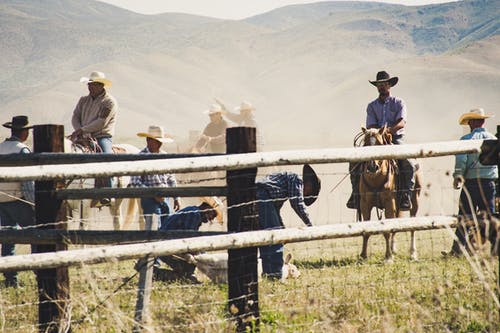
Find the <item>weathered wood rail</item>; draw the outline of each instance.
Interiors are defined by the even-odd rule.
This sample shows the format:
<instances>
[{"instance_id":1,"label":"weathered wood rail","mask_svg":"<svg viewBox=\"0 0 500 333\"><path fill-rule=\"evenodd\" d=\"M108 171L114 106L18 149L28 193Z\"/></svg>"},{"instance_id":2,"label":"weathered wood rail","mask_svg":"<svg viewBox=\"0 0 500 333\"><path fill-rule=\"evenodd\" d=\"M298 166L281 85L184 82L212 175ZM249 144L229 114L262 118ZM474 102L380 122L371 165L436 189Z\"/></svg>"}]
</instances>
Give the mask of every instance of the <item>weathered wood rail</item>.
<instances>
[{"instance_id":1,"label":"weathered wood rail","mask_svg":"<svg viewBox=\"0 0 500 333\"><path fill-rule=\"evenodd\" d=\"M400 218L387 220L317 226L301 228L295 228L241 232L222 235L206 236L197 237L195 241L191 238L161 241L138 244L119 245L95 248L61 251L53 253L31 254L0 258L0 272L11 270L28 270L87 264L93 264L111 261L141 258L147 255L161 256L179 253L247 248L278 243L290 243L317 240L346 238L361 236L365 234L375 235L390 232L400 232L450 228L455 226L458 218L451 216L434 216L432 217Z\"/></svg>"}]
</instances>

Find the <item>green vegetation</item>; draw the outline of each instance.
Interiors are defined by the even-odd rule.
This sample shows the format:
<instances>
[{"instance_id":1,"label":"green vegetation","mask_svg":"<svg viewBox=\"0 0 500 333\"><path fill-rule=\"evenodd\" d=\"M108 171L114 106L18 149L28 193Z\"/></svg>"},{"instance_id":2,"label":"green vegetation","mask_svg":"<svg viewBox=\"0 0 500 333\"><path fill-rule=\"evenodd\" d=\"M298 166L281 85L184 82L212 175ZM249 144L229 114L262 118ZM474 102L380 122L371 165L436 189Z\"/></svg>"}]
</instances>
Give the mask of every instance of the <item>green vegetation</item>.
<instances>
[{"instance_id":1,"label":"green vegetation","mask_svg":"<svg viewBox=\"0 0 500 333\"><path fill-rule=\"evenodd\" d=\"M359 240L322 241L287 245L286 249L294 254L296 263L302 274L298 280L288 280L284 283L264 280L260 283L259 298L262 332L496 332L500 330L499 315L492 293L496 293L496 282L498 259L482 254L478 261L481 273L485 275L485 284L481 282L466 258L442 258L440 252L449 247L449 242L442 237L445 232L420 232L418 245L420 260L416 262L408 261L406 237L399 237L400 254L393 264L383 264L383 238L374 237L370 244L370 257L366 262L358 261ZM131 261L70 268L72 304L72 328L74 332L128 332L132 329L136 297L137 276ZM226 309L227 285L216 285L205 280L200 284L154 282L150 305L151 317L151 332L233 332L233 324ZM0 288L0 326L4 332L30 332L36 330L37 308L36 282L32 272L22 272L21 277L24 286L18 289Z\"/></svg>"}]
</instances>

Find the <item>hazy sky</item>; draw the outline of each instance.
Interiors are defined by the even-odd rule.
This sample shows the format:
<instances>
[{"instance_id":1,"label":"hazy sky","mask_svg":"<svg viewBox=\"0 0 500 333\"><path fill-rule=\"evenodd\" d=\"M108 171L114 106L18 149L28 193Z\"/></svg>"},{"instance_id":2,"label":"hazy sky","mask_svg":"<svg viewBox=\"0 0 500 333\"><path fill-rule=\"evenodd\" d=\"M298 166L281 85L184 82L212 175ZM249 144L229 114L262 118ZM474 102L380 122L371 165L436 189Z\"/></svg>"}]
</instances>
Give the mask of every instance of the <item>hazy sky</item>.
<instances>
[{"instance_id":1,"label":"hazy sky","mask_svg":"<svg viewBox=\"0 0 500 333\"><path fill-rule=\"evenodd\" d=\"M152 14L168 12L179 12L228 19L240 19L262 13L280 7L292 4L319 2L315 0L221 0L99 0L140 13L147 14ZM379 0L378 2L401 4L411 6L430 4L437 3L452 2L452 0Z\"/></svg>"}]
</instances>

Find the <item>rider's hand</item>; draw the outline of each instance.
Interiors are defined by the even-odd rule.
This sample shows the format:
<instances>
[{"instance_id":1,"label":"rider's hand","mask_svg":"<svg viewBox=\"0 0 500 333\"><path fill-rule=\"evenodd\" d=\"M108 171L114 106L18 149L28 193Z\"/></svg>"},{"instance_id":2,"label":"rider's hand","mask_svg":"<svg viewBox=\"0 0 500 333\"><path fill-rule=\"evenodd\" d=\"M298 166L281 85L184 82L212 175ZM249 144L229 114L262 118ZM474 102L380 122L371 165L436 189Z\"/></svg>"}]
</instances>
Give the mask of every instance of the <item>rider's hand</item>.
<instances>
[{"instance_id":1,"label":"rider's hand","mask_svg":"<svg viewBox=\"0 0 500 333\"><path fill-rule=\"evenodd\" d=\"M454 189L459 189L463 186L464 180L463 176L459 175L455 177L454 176L453 185Z\"/></svg>"},{"instance_id":2,"label":"rider's hand","mask_svg":"<svg viewBox=\"0 0 500 333\"><path fill-rule=\"evenodd\" d=\"M77 139L77 138L82 136L83 132L83 130L82 129L78 129L76 130L71 134L71 138L72 140Z\"/></svg>"},{"instance_id":3,"label":"rider's hand","mask_svg":"<svg viewBox=\"0 0 500 333\"><path fill-rule=\"evenodd\" d=\"M174 210L177 211L180 209L180 199L174 199Z\"/></svg>"}]
</instances>

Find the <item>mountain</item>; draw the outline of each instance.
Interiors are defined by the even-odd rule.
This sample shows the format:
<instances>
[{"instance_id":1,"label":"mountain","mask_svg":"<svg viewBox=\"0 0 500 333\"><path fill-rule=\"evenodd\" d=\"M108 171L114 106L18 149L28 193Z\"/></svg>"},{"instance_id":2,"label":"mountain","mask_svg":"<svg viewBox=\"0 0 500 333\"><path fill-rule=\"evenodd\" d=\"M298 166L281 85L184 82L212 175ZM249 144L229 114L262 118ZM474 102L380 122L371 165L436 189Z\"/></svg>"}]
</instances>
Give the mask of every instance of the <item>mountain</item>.
<instances>
[{"instance_id":1,"label":"mountain","mask_svg":"<svg viewBox=\"0 0 500 333\"><path fill-rule=\"evenodd\" d=\"M5 0L0 3L0 46L3 55L0 59L0 113L6 122L13 114L28 114L34 123L51 122L66 125L66 131L71 131L70 118L78 98L88 92L78 79L94 70L104 71L114 84L109 91L117 98L120 108L117 129L117 140L136 141L135 133L154 123L164 126L180 140L186 139L190 131L202 129L208 120L202 113L217 97L233 108L243 100L250 100L257 108L257 116L269 147L282 145L318 147L350 145L353 137L364 122L364 111L368 102L376 97L376 91L368 82L382 69L401 78L393 93L405 99L409 113L408 138L411 142L455 139L462 133L457 123L458 115L476 105L496 114L500 98L500 0L467 0L444 4L412 7L372 2L326 2L289 6L243 20L231 21L184 14L142 15L99 2L87 0L67 0L23 1Z\"/></svg>"}]
</instances>

